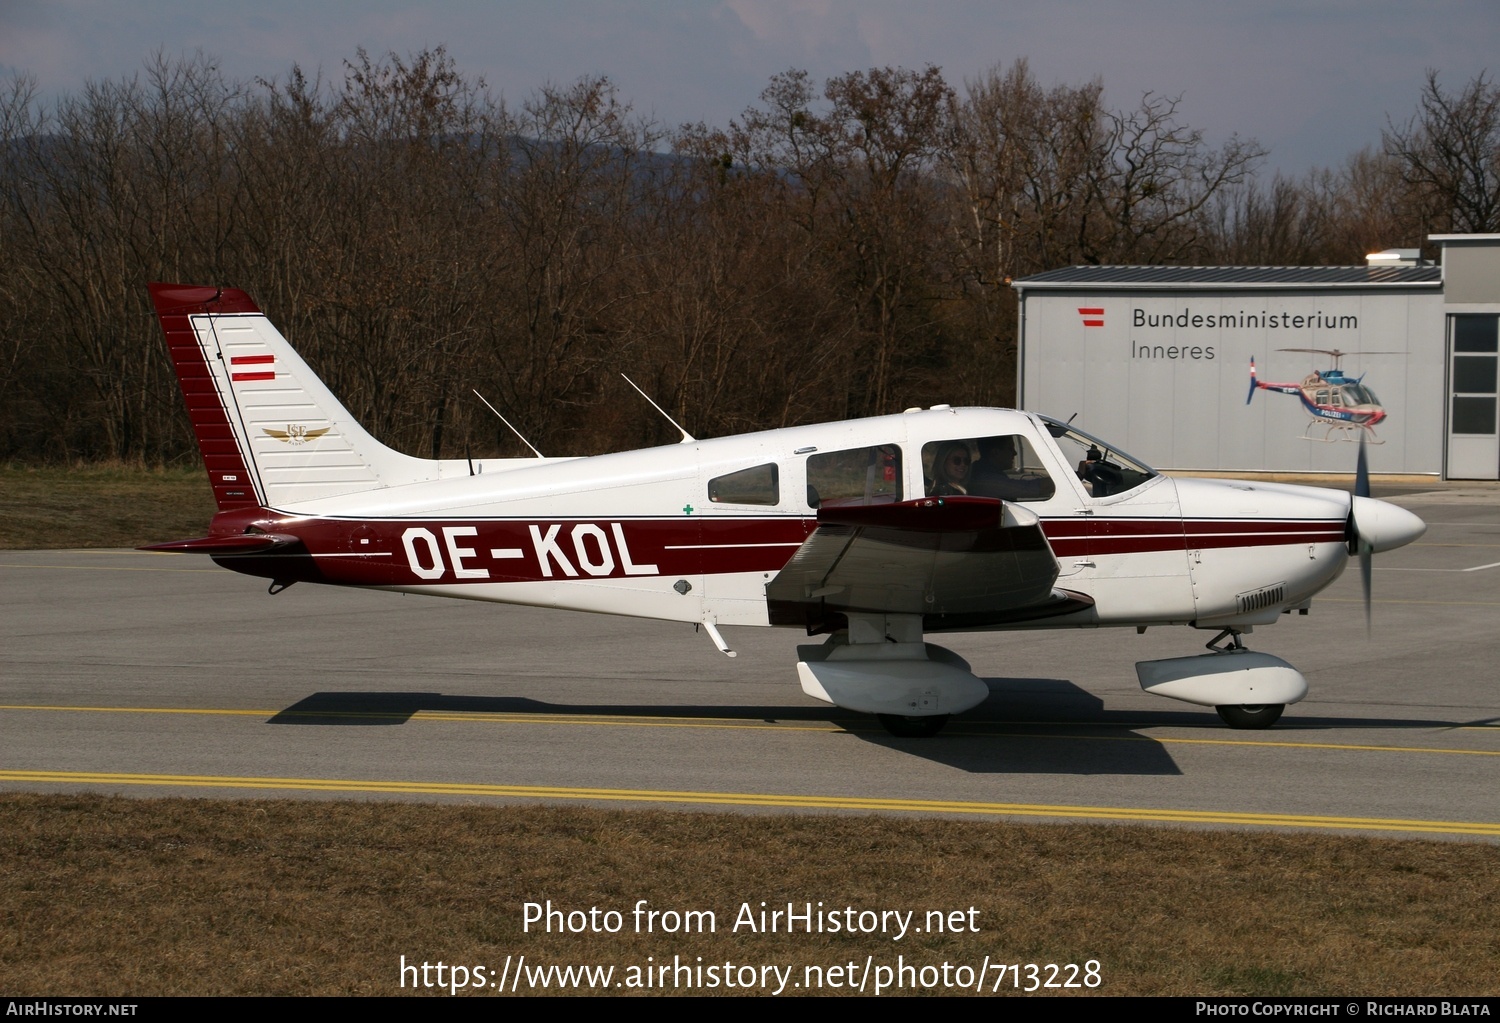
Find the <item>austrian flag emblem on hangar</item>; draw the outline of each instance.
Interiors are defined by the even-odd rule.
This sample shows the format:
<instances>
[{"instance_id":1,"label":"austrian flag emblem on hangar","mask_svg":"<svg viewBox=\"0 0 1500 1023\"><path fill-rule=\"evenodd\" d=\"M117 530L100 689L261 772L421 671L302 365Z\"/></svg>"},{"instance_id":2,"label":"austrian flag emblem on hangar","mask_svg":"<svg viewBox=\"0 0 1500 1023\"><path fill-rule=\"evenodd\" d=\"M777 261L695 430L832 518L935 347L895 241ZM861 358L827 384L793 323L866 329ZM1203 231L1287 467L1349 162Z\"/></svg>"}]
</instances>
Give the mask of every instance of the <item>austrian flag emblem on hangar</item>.
<instances>
[{"instance_id":1,"label":"austrian flag emblem on hangar","mask_svg":"<svg viewBox=\"0 0 1500 1023\"><path fill-rule=\"evenodd\" d=\"M1082 318L1084 327L1088 328L1104 326L1104 309L1101 307L1079 307L1078 312Z\"/></svg>"}]
</instances>

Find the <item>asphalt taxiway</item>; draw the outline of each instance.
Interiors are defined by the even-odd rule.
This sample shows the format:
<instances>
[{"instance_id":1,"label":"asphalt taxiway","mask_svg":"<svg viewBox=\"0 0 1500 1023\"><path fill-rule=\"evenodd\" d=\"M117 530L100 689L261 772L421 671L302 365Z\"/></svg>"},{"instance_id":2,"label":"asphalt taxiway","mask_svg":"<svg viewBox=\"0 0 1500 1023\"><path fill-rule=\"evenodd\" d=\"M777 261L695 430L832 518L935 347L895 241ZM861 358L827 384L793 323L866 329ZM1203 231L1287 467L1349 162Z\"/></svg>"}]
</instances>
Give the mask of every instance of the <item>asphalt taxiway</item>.
<instances>
[{"instance_id":1,"label":"asphalt taxiway","mask_svg":"<svg viewBox=\"0 0 1500 1023\"><path fill-rule=\"evenodd\" d=\"M1308 677L1312 692L1268 732L1229 731L1213 713L1141 693L1132 662L1195 653L1209 637L1187 629L1028 632L940 637L989 680L993 696L934 740L894 740L872 720L808 700L796 685L794 645L808 640L789 630L725 630L740 656L729 661L689 626L299 584L272 598L261 583L194 557L115 551L0 551L0 787L11 790L506 802L540 800L679 807L946 814L980 818L1141 821L1500 839L1500 490L1455 488L1397 498L1430 523L1421 542L1376 558L1374 628L1367 637L1356 570L1315 600L1311 614L1256 630L1247 644L1288 659Z\"/></svg>"}]
</instances>

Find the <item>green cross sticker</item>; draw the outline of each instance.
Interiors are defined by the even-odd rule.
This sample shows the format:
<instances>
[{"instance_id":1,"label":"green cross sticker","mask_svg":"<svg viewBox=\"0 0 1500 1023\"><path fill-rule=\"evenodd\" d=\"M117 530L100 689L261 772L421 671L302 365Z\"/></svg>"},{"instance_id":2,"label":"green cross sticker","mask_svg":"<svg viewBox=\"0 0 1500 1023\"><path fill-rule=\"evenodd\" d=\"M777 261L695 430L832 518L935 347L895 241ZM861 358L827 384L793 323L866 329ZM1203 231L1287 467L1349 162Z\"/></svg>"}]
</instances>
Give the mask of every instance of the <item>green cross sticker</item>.
<instances>
[{"instance_id":1,"label":"green cross sticker","mask_svg":"<svg viewBox=\"0 0 1500 1023\"><path fill-rule=\"evenodd\" d=\"M691 504L688 504L683 507L684 514L691 515L693 511Z\"/></svg>"}]
</instances>

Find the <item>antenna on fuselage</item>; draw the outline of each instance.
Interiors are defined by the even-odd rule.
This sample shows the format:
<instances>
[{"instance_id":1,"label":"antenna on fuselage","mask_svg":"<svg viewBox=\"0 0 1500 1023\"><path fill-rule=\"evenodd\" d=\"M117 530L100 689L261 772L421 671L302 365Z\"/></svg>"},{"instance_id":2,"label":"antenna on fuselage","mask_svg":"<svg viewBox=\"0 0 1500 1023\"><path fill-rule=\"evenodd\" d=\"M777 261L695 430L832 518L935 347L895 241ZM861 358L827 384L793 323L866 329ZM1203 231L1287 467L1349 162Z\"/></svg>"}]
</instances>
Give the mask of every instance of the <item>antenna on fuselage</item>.
<instances>
[{"instance_id":1,"label":"antenna on fuselage","mask_svg":"<svg viewBox=\"0 0 1500 1023\"><path fill-rule=\"evenodd\" d=\"M648 395L626 375L622 371L621 376L634 389L681 434L682 440L678 443L688 443L695 442L696 438L690 435Z\"/></svg>"},{"instance_id":2,"label":"antenna on fuselage","mask_svg":"<svg viewBox=\"0 0 1500 1023\"><path fill-rule=\"evenodd\" d=\"M476 389L472 389L475 394L521 441L527 447L540 459L545 457L524 437L516 427L512 424Z\"/></svg>"}]
</instances>

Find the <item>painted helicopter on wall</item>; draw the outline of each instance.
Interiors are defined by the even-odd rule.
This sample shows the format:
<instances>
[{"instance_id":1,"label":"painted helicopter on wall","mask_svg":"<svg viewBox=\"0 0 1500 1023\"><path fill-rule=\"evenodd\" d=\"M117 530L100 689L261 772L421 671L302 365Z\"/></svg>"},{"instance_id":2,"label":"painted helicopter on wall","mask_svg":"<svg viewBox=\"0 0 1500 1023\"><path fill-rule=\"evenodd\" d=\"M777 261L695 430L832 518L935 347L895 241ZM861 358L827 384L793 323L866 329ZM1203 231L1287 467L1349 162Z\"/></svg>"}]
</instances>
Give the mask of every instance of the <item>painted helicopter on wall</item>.
<instances>
[{"instance_id":1,"label":"painted helicopter on wall","mask_svg":"<svg viewBox=\"0 0 1500 1023\"><path fill-rule=\"evenodd\" d=\"M797 647L797 671L804 693L840 707L877 716L897 736L932 735L952 715L979 705L991 692L959 655L924 639L935 632L1184 625L1216 632L1207 653L1136 664L1145 690L1215 709L1232 727L1267 727L1308 691L1305 677L1279 657L1244 649L1243 634L1308 605L1359 554L1368 589L1370 555L1410 542L1426 529L1418 517L1369 496L1363 457L1355 494L1270 484L1169 478L1065 423L1021 411L938 407L895 415L712 439L590 457L427 460L401 454L376 441L351 416L242 290L153 283L150 289L220 509L204 537L152 545L148 550L204 553L225 568L269 580L271 594L304 581L651 618L699 625L731 657L722 626L787 626L827 640Z\"/></svg>"},{"instance_id":2,"label":"painted helicopter on wall","mask_svg":"<svg viewBox=\"0 0 1500 1023\"><path fill-rule=\"evenodd\" d=\"M1296 395L1310 418L1304 430L1303 439L1325 441L1346 440L1363 440L1373 444L1383 444L1373 429L1388 416L1372 389L1363 383L1365 374L1350 378L1341 369L1342 357L1351 354L1336 349L1284 348L1277 351L1328 355L1334 360L1334 368L1312 372L1299 383L1276 383L1258 380L1254 357L1250 362L1250 386L1246 401L1247 406L1258 389ZM1388 352L1361 352L1360 356L1399 354ZM1323 436L1313 435L1321 427Z\"/></svg>"}]
</instances>

